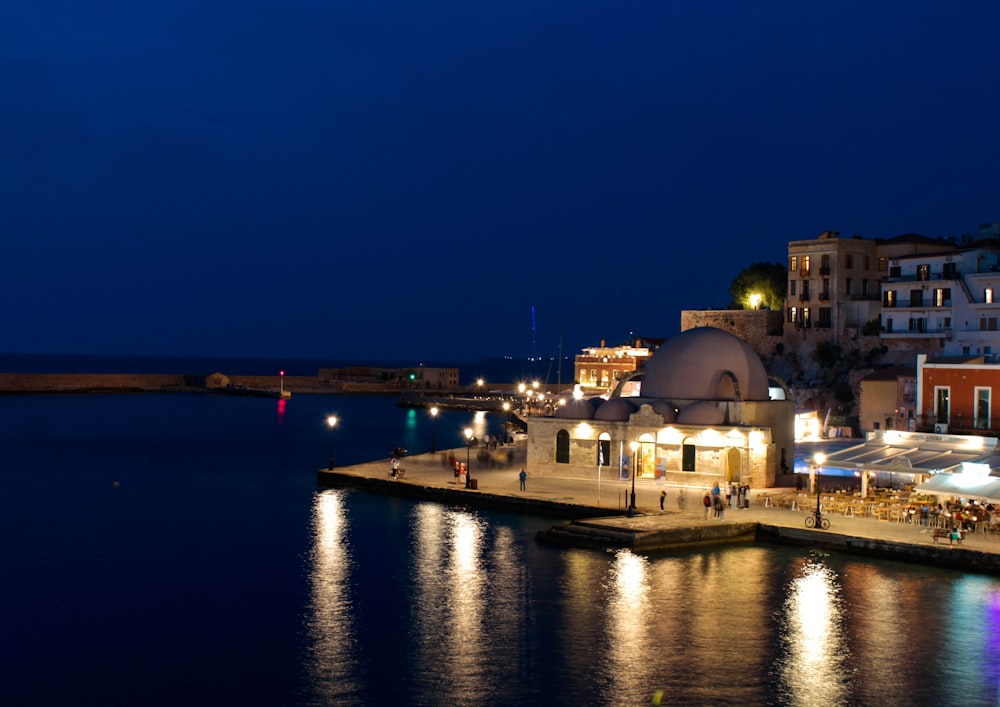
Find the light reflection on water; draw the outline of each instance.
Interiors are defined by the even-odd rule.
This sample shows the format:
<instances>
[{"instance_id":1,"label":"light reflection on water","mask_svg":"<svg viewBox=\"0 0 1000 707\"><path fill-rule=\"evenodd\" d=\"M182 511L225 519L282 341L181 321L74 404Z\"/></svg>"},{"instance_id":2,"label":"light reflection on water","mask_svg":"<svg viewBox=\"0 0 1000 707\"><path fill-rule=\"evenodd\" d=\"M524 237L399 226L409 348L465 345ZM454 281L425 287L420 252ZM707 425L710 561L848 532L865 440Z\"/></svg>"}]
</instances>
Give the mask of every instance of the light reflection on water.
<instances>
[{"instance_id":1,"label":"light reflection on water","mask_svg":"<svg viewBox=\"0 0 1000 707\"><path fill-rule=\"evenodd\" d=\"M820 561L812 560L802 564L797 576L791 580L784 606L783 632L782 637L785 648L785 657L778 667L781 694L789 705L847 705L846 670L848 652L843 630L843 606L836 574Z\"/></svg>"},{"instance_id":2,"label":"light reflection on water","mask_svg":"<svg viewBox=\"0 0 1000 707\"><path fill-rule=\"evenodd\" d=\"M754 544L650 555L556 549L536 544L532 533L479 512L432 503L391 502L401 515L391 531L398 553L358 552L357 539L385 520L352 510L360 494L327 490L317 495L310 574L313 594L306 618L306 704L648 704L655 691L663 690L664 703L802 705L900 704L915 695L947 702L959 695L969 704L992 704L1000 681L1000 584L995 579L873 562L798 549ZM398 623L370 625L366 616L389 611L358 590L361 574L383 576L386 590L378 602L406 607ZM391 665L367 665L365 656L391 656Z\"/></svg>"}]
</instances>

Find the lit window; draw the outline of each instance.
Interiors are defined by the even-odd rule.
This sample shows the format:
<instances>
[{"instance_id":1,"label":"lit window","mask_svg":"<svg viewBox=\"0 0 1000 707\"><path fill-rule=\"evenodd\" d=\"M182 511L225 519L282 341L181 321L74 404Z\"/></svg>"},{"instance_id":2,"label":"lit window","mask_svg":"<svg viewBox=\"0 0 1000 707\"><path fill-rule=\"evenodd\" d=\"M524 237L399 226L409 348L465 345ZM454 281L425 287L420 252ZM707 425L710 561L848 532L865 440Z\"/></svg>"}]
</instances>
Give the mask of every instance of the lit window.
<instances>
[{"instance_id":1,"label":"lit window","mask_svg":"<svg viewBox=\"0 0 1000 707\"><path fill-rule=\"evenodd\" d=\"M984 303L993 303L993 295L994 291L993 288L986 288L984 292Z\"/></svg>"}]
</instances>

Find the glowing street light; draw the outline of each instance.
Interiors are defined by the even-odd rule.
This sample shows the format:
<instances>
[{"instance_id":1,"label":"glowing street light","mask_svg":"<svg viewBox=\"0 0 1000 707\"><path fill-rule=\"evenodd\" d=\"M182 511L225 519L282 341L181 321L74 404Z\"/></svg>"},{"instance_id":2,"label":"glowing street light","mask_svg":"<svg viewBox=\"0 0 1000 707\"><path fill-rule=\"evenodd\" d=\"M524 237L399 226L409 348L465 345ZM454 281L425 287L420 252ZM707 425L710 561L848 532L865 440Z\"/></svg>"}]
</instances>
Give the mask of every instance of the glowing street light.
<instances>
[{"instance_id":1,"label":"glowing street light","mask_svg":"<svg viewBox=\"0 0 1000 707\"><path fill-rule=\"evenodd\" d=\"M329 445L329 459L328 468L331 472L333 469L333 457L334 429L338 421L337 417L332 415L327 417L326 421L330 430Z\"/></svg>"},{"instance_id":2,"label":"glowing street light","mask_svg":"<svg viewBox=\"0 0 1000 707\"><path fill-rule=\"evenodd\" d=\"M632 483L630 503L629 512L634 513L636 509L635 478L637 474L637 451L639 447L639 443L637 441L633 441L629 444L632 451L632 467L630 471L632 478Z\"/></svg>"},{"instance_id":3,"label":"glowing street light","mask_svg":"<svg viewBox=\"0 0 1000 707\"><path fill-rule=\"evenodd\" d=\"M749 296L749 302L752 309L755 310L759 309L761 303L763 298L761 294L757 293L751 293Z\"/></svg>"},{"instance_id":4,"label":"glowing street light","mask_svg":"<svg viewBox=\"0 0 1000 707\"><path fill-rule=\"evenodd\" d=\"M436 452L436 418L440 410L436 407L430 407L430 413L432 420L432 428L431 451L432 453Z\"/></svg>"},{"instance_id":5,"label":"glowing street light","mask_svg":"<svg viewBox=\"0 0 1000 707\"><path fill-rule=\"evenodd\" d=\"M467 440L467 453L466 476L465 488L470 488L471 470L471 449L473 442L473 431L471 428L467 428L463 431Z\"/></svg>"}]
</instances>

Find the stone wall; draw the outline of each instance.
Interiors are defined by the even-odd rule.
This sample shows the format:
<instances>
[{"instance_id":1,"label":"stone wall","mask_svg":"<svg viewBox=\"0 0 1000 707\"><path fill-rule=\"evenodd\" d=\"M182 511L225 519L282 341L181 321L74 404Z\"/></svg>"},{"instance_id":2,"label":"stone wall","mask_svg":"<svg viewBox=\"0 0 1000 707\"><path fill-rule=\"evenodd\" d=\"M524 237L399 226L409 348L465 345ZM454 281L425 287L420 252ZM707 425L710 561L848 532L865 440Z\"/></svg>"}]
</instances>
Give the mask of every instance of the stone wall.
<instances>
[{"instance_id":1,"label":"stone wall","mask_svg":"<svg viewBox=\"0 0 1000 707\"><path fill-rule=\"evenodd\" d=\"M699 327L713 327L727 331L741 338L761 357L767 359L774 354L775 346L783 340L783 316L781 312L766 310L683 310L681 314L681 331Z\"/></svg>"},{"instance_id":2,"label":"stone wall","mask_svg":"<svg viewBox=\"0 0 1000 707\"><path fill-rule=\"evenodd\" d=\"M166 390L190 390L189 382L184 375L160 374L38 374L0 373L0 393L71 392L157 391Z\"/></svg>"}]
</instances>

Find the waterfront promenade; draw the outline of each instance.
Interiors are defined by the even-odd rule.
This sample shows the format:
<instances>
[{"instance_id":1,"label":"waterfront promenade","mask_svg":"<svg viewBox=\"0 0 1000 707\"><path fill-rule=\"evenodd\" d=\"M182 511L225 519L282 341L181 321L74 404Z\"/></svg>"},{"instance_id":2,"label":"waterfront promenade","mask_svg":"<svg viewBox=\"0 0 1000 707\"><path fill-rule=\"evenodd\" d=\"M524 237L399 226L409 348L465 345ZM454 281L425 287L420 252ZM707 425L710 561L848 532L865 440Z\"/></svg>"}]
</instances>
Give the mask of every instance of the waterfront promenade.
<instances>
[{"instance_id":1,"label":"waterfront promenade","mask_svg":"<svg viewBox=\"0 0 1000 707\"><path fill-rule=\"evenodd\" d=\"M335 469L332 475L320 469L317 481L322 485L355 487L380 493L428 498L459 505L483 506L577 520L581 533L545 539L583 547L626 546L641 550L730 541L765 536L781 542L815 546L879 557L1000 574L1000 534L968 533L961 545L950 547L947 539L934 541L930 528L914 523L829 514L830 530L807 530L803 521L815 507L815 500L795 509L767 506L763 501L765 494L792 493L791 489L764 489L752 491L750 509L726 509L724 520L705 518L701 499L707 488L684 487L685 509L678 509L677 498L682 489L643 479L635 480L637 514L630 518L625 513L632 485L603 477L598 490L596 469L593 479L533 475L529 468L525 491L519 491L518 473L524 462L524 443L499 449L507 453L507 463L491 466L478 464L474 448L471 455L472 476L478 486L474 491L456 483L448 454L465 463L468 451L464 448L404 457L402 464L406 476L397 482L389 479L389 459ZM664 512L659 509L660 491L668 491Z\"/></svg>"}]
</instances>

